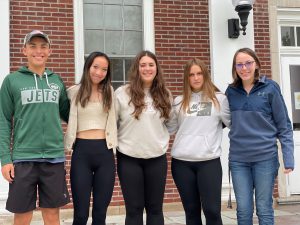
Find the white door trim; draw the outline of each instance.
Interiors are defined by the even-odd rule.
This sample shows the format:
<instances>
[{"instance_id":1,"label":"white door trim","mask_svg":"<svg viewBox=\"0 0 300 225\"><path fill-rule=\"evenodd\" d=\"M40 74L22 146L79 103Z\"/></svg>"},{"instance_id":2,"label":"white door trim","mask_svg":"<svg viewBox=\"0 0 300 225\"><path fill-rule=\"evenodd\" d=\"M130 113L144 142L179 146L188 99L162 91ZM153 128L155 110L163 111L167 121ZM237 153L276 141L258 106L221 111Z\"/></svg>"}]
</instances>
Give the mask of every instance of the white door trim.
<instances>
[{"instance_id":1,"label":"white door trim","mask_svg":"<svg viewBox=\"0 0 300 225\"><path fill-rule=\"evenodd\" d=\"M280 58L281 70L281 76L282 92L287 108L290 119L293 120L292 115L292 102L291 95L290 70L289 66L292 65L300 65L300 54L282 54ZM286 188L285 193L284 193L287 197L292 195L293 194L300 194L300 185L298 177L300 173L300 169L296 166L295 169L290 175L286 176ZM297 160L299 160L300 155L298 154L300 147L300 131L294 131L294 139L295 153L294 151L295 164L298 165Z\"/></svg>"}]
</instances>

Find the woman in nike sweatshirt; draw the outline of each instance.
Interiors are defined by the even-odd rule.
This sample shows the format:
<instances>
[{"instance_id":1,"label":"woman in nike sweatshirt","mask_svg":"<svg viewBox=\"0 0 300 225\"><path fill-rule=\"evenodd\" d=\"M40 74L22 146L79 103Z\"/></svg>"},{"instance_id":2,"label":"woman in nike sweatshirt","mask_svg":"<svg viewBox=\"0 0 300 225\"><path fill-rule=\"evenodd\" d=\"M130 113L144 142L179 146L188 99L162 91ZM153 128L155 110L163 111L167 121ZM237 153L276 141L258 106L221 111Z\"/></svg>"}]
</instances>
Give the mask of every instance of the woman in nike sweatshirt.
<instances>
[{"instance_id":1,"label":"woman in nike sweatshirt","mask_svg":"<svg viewBox=\"0 0 300 225\"><path fill-rule=\"evenodd\" d=\"M164 82L159 64L155 55L148 51L142 51L136 57L129 71L129 84L121 87L116 90L116 112L118 120L118 135L117 168L126 208L126 225L143 225L143 212L145 208L147 219L146 225L164 225L164 220L162 206L166 180L167 166L166 152L168 148L169 140L169 134L165 123L169 118L171 110L171 95Z\"/></svg>"},{"instance_id":2,"label":"woman in nike sweatshirt","mask_svg":"<svg viewBox=\"0 0 300 225\"><path fill-rule=\"evenodd\" d=\"M172 159L172 174L180 195L186 215L186 225L202 224L201 217L201 208L202 206L207 225L222 225L221 212L221 199L222 169L220 160L222 135L222 123L230 127L230 115L228 103L226 96L220 92L218 88L212 83L210 75L206 66L201 60L194 58L187 62L184 69L184 80L183 95L176 97L173 106L173 114L172 118L168 123L168 128L171 134L177 132L171 151Z\"/></svg>"}]
</instances>

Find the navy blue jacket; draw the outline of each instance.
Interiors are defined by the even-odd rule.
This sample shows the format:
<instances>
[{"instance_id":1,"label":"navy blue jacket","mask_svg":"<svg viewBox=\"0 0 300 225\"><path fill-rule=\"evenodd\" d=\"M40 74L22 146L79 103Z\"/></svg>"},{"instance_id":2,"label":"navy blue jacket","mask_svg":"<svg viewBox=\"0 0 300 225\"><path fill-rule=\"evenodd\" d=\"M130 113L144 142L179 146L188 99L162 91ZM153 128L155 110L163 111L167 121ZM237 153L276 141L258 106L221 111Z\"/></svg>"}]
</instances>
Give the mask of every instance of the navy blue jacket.
<instances>
[{"instance_id":1,"label":"navy blue jacket","mask_svg":"<svg viewBox=\"0 0 300 225\"><path fill-rule=\"evenodd\" d=\"M277 83L272 80L268 79L264 75L256 83L248 94L241 85L237 87L229 86L226 91L226 94L228 98L231 115L231 128L229 133L230 143L229 161L246 162L253 162L265 160L278 156L277 139L280 141L283 154L284 167L292 169L294 168L294 153L293 132L291 124L284 101Z\"/></svg>"}]
</instances>

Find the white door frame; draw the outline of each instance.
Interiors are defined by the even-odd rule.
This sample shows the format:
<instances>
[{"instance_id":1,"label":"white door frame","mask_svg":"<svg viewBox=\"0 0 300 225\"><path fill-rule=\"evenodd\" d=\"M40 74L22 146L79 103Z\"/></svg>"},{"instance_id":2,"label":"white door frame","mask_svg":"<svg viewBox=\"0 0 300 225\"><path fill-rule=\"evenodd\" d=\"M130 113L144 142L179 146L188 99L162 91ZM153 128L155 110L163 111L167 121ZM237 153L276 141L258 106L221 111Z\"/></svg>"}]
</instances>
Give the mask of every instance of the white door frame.
<instances>
[{"instance_id":1,"label":"white door frame","mask_svg":"<svg viewBox=\"0 0 300 225\"><path fill-rule=\"evenodd\" d=\"M298 54L282 54L280 58L281 66L281 76L282 92L287 108L289 116L292 122L292 104L291 93L290 74L290 70L289 66L292 65L299 65L300 67L300 53ZM293 194L300 194L300 181L298 178L300 174L300 168L296 166L294 170L290 175L286 176L286 185L287 183L286 192L286 196L289 196ZM300 161L300 156L299 152L300 148L300 131L294 131L294 143L295 149L294 153L295 163L297 165L299 165Z\"/></svg>"},{"instance_id":2,"label":"white door frame","mask_svg":"<svg viewBox=\"0 0 300 225\"><path fill-rule=\"evenodd\" d=\"M290 78L289 71L286 66L288 57L300 57L300 47L295 47L281 46L281 26L300 26L300 6L298 3L294 4L288 2L284 2L278 3L278 1L273 0L269 0L272 6L271 7L275 9L276 7L276 12L270 12L270 21L271 27L277 27L271 30L271 45L274 45L271 50L272 60L272 77L279 83L282 90L283 96L287 105L289 116L291 116L291 98L290 94L291 90L290 85L291 84L286 81L290 82ZM289 175L285 175L283 172L283 164L282 155L280 149L280 164L281 164L278 175L278 188L279 198L285 199L291 196L291 191L290 184L293 183L294 179L299 180L293 176L297 174L297 164L294 172ZM293 140L297 141L295 136Z\"/></svg>"}]
</instances>

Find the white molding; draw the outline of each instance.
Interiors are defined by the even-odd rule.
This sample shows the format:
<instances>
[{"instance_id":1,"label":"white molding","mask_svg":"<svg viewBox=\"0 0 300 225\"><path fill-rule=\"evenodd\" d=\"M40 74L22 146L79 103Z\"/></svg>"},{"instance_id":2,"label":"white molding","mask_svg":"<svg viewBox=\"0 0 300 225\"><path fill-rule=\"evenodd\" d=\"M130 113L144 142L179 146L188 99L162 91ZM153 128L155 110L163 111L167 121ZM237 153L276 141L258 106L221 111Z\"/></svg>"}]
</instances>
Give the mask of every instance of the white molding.
<instances>
[{"instance_id":1,"label":"white molding","mask_svg":"<svg viewBox=\"0 0 300 225\"><path fill-rule=\"evenodd\" d=\"M285 12L283 13L290 12L295 12L299 13L300 12L300 8L278 8L277 11L280 12Z\"/></svg>"},{"instance_id":2,"label":"white molding","mask_svg":"<svg viewBox=\"0 0 300 225\"><path fill-rule=\"evenodd\" d=\"M0 25L2 34L0 36L0 47L1 57L0 78L0 87L5 76L9 73L10 69L10 31L9 27L10 23L9 17L10 13L9 4L9 0L1 0L0 3L0 16L1 14ZM5 205L8 193L8 188L9 186L7 181L0 175L0 214L3 213L7 212L5 209Z\"/></svg>"},{"instance_id":3,"label":"white molding","mask_svg":"<svg viewBox=\"0 0 300 225\"><path fill-rule=\"evenodd\" d=\"M281 72L281 89L283 97L285 101L289 116L293 123L292 112L292 105L290 73L289 65L300 65L300 57L299 59L300 54L296 55L297 54L281 54L280 60ZM300 185L298 177L299 177L299 169L297 168L290 174L286 175L281 172L280 176L281 186L278 186L282 189L279 196L282 197L289 197L294 194L300 194ZM300 146L299 142L300 132L296 130L293 132L294 136L294 146L295 150L294 154L295 160L295 165L298 165L299 161L299 153Z\"/></svg>"},{"instance_id":4,"label":"white molding","mask_svg":"<svg viewBox=\"0 0 300 225\"><path fill-rule=\"evenodd\" d=\"M253 14L253 10L251 10L248 19L248 23L246 33L244 36L240 31L240 35L237 39L232 39L228 38L228 19L234 18L238 18L238 15L230 1L210 0L208 5L209 17L209 30L211 70L212 77L213 81L220 90L224 92L228 85L232 81L231 72L231 68L232 60L233 56L237 49L247 46L250 48L254 49L254 29Z\"/></svg>"},{"instance_id":5,"label":"white molding","mask_svg":"<svg viewBox=\"0 0 300 225\"><path fill-rule=\"evenodd\" d=\"M151 52L155 53L155 43L154 24L154 4L153 0L146 0L148 1L143 1L143 19L144 23L143 27L144 31L144 49L146 50L150 50Z\"/></svg>"},{"instance_id":6,"label":"white molding","mask_svg":"<svg viewBox=\"0 0 300 225\"><path fill-rule=\"evenodd\" d=\"M278 15L277 19L279 22L280 25L280 22L298 22L299 24L300 16L300 8L277 8L277 15Z\"/></svg>"},{"instance_id":7,"label":"white molding","mask_svg":"<svg viewBox=\"0 0 300 225\"><path fill-rule=\"evenodd\" d=\"M9 72L10 70L10 40L9 42L10 34L9 25L10 25L9 21L9 16L10 12L9 7L9 0L1 0L0 3L0 16L1 14L0 24L2 35L0 35L0 47L1 57L0 78L0 85L1 85L4 78Z\"/></svg>"},{"instance_id":8,"label":"white molding","mask_svg":"<svg viewBox=\"0 0 300 225\"><path fill-rule=\"evenodd\" d=\"M84 65L84 42L83 21L83 1L81 0L73 0L74 10L74 45L75 65L75 83L79 83L82 73Z\"/></svg>"}]
</instances>

